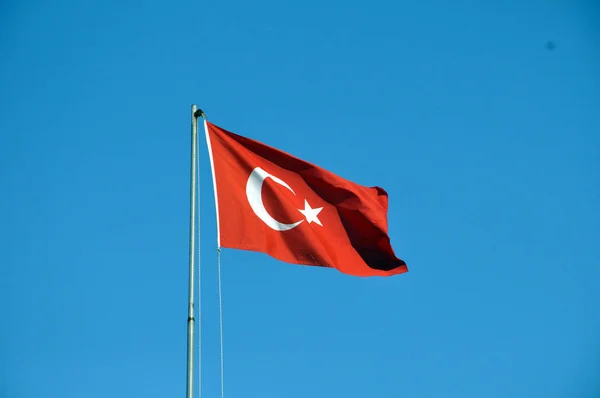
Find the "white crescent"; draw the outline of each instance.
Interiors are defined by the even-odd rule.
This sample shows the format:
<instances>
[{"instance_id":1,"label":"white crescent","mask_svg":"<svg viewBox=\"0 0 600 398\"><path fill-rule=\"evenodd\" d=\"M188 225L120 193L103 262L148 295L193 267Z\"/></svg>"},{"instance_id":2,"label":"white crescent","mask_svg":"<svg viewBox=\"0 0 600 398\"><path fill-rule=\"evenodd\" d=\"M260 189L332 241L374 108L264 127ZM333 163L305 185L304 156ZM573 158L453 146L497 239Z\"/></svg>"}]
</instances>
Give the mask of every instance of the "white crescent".
<instances>
[{"instance_id":1,"label":"white crescent","mask_svg":"<svg viewBox=\"0 0 600 398\"><path fill-rule=\"evenodd\" d=\"M268 178L270 178L279 185L283 186L295 194L292 188L284 181L270 174L261 168L257 166L251 173L247 181L246 188L246 193L249 204L256 215L268 226L274 230L279 231L286 231L296 227L305 220L302 220L295 223L289 224L282 223L276 220L267 212L262 199L262 188L264 181Z\"/></svg>"}]
</instances>

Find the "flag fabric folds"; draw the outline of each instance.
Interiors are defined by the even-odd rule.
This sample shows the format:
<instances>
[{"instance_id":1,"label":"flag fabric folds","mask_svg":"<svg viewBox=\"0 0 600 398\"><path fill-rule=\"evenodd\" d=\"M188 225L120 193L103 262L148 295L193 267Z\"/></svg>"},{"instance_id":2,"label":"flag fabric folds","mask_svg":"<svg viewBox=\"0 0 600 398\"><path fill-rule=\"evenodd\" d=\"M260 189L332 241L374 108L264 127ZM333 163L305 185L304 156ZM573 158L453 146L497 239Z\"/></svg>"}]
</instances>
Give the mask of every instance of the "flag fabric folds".
<instances>
[{"instance_id":1,"label":"flag fabric folds","mask_svg":"<svg viewBox=\"0 0 600 398\"><path fill-rule=\"evenodd\" d=\"M358 276L389 276L409 271L404 261L396 257L390 243L387 220L388 196L384 189L377 187L365 187L342 178L324 169L254 140L238 135L205 121L205 131L211 162L216 203L219 247L263 252L283 262L313 266L332 267L346 274Z\"/></svg>"}]
</instances>

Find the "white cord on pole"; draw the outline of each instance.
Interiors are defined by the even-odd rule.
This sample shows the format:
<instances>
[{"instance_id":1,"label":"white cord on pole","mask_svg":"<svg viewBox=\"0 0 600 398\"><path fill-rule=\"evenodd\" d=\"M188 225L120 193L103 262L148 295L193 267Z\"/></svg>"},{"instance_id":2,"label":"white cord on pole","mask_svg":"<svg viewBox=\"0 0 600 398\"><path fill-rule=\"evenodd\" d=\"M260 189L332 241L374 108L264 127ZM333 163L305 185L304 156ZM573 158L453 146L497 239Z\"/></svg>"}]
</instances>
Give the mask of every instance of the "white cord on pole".
<instances>
[{"instance_id":1,"label":"white cord on pole","mask_svg":"<svg viewBox=\"0 0 600 398\"><path fill-rule=\"evenodd\" d=\"M201 232L200 217L201 212L200 201L200 159L199 142L198 140L197 149L197 153L196 157L197 163L197 210L198 208L197 217L197 248L198 262L197 279L198 283L197 312L198 336L198 398L202 398L202 322L202 316L201 271L200 251L201 245L200 230Z\"/></svg>"},{"instance_id":2,"label":"white cord on pole","mask_svg":"<svg viewBox=\"0 0 600 398\"><path fill-rule=\"evenodd\" d=\"M221 252L220 248L217 248L218 284L219 313L219 320L220 342L220 370L221 392L221 398L224 398L224 367L223 344L223 312L222 299L221 276L221 265L220 256Z\"/></svg>"},{"instance_id":3,"label":"white cord on pole","mask_svg":"<svg viewBox=\"0 0 600 398\"><path fill-rule=\"evenodd\" d=\"M202 323L201 316L201 283L200 260L200 173L198 166L197 171L197 206L199 210L197 219L198 225L197 229L198 231L198 285L199 292L198 297L198 338L199 342L198 347L198 365L199 381L198 396L201 398L202 393L201 376L202 378L201 368L201 363L202 359L201 352L201 327ZM221 251L219 246L218 233L218 213L217 216L217 260L218 282L219 321L220 356L220 376L221 398L224 398L224 367L223 344L223 310L222 297L221 274ZM215 192L215 206L218 206L216 191ZM197 164L199 164L199 149L197 152ZM210 154L210 142L207 141L209 148L209 156ZM213 170L213 180L214 178L214 168Z\"/></svg>"}]
</instances>

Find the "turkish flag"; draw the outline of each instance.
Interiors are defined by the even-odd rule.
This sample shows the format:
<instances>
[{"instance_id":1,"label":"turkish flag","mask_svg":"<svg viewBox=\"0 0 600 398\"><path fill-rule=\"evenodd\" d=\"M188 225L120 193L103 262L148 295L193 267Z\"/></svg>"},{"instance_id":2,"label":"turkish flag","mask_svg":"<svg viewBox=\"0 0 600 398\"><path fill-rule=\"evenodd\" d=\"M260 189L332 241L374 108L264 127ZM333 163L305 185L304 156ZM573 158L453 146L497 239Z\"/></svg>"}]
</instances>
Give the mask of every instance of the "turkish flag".
<instances>
[{"instance_id":1,"label":"turkish flag","mask_svg":"<svg viewBox=\"0 0 600 398\"><path fill-rule=\"evenodd\" d=\"M256 141L237 135L205 121L205 131L212 166L217 214L219 247L262 252L282 261L290 263L335 268L343 273L358 276L386 276L408 272L405 262L395 256L387 232L387 218L388 196L382 188L362 186L344 179L326 170Z\"/></svg>"}]
</instances>

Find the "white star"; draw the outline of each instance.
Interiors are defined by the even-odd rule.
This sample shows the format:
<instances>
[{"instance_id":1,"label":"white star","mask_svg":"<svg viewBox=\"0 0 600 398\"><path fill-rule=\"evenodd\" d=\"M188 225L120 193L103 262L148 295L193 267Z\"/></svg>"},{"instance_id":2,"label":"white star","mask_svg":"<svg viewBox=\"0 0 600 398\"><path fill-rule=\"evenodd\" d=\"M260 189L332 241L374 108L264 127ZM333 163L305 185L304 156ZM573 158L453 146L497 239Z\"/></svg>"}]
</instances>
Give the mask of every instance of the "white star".
<instances>
[{"instance_id":1,"label":"white star","mask_svg":"<svg viewBox=\"0 0 600 398\"><path fill-rule=\"evenodd\" d=\"M319 225L322 226L322 224L318 218L319 211L320 212L323 208L323 207L312 209L314 208L311 208L306 199L305 202L305 206L304 210L298 209L301 213L305 216L308 223L314 222Z\"/></svg>"}]
</instances>

